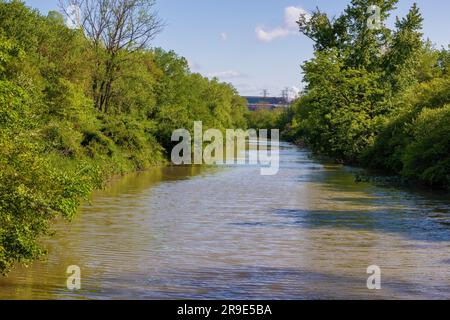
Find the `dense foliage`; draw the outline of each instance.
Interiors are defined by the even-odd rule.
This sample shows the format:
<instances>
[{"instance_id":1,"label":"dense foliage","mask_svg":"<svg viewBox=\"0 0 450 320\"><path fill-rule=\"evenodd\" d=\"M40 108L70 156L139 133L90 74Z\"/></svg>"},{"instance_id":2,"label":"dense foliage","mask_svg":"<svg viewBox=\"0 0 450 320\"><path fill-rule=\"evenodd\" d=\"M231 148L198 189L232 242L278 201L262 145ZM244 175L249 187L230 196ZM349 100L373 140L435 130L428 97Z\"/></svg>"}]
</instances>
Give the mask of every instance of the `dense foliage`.
<instances>
[{"instance_id":1,"label":"dense foliage","mask_svg":"<svg viewBox=\"0 0 450 320\"><path fill-rule=\"evenodd\" d=\"M205 127L228 128L245 126L245 103L232 86L189 72L187 61L174 53L131 46L114 52L120 59L120 64L114 64L114 77L102 80L99 71L99 57L108 56L108 48L100 43L92 44L93 40L80 30L66 28L62 15L52 11L46 17L28 8L20 1L0 1L0 273L7 273L15 263L25 263L40 257L44 252L38 244L39 238L48 232L50 223L59 216L71 219L76 212L81 199L89 194L93 189L101 187L105 180L112 175L143 169L164 161L171 145L170 138L173 129L192 128L194 120L202 120ZM96 83L108 83L108 101L99 108L95 101L98 96Z\"/></svg>"},{"instance_id":2,"label":"dense foliage","mask_svg":"<svg viewBox=\"0 0 450 320\"><path fill-rule=\"evenodd\" d=\"M247 113L247 120L249 128L258 129L268 129L266 130L284 128L289 122L288 109L280 108L276 108L278 109L270 110L262 109Z\"/></svg>"},{"instance_id":3,"label":"dense foliage","mask_svg":"<svg viewBox=\"0 0 450 320\"><path fill-rule=\"evenodd\" d=\"M450 187L450 135L449 106L450 102L449 51L436 49L422 37L421 31L423 20L417 5L413 5L405 18L397 18L394 31L383 25L378 28L372 28L368 21L371 14L369 7L374 4L380 7L382 22L389 16L399 0L353 0L339 17L331 19L325 13L317 11L310 17L304 14L299 21L300 31L315 42L315 57L303 65L306 88L303 95L291 110L292 115L286 136L296 140L301 139L317 153L328 155L341 162L359 164L399 174L412 181L416 181L437 187Z\"/></svg>"}]
</instances>

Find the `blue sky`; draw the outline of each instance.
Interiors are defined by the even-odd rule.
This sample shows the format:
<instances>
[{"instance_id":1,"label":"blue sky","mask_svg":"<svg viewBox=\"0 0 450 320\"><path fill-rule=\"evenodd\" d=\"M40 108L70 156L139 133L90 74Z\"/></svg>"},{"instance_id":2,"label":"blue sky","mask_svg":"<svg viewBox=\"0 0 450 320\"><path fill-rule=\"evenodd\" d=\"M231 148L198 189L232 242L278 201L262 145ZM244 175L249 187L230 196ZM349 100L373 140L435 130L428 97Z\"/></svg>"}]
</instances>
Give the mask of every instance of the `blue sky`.
<instances>
[{"instance_id":1,"label":"blue sky","mask_svg":"<svg viewBox=\"0 0 450 320\"><path fill-rule=\"evenodd\" d=\"M300 10L312 11L317 7L331 15L338 15L346 6L349 0L180 0L158 0L157 5L160 17L167 23L164 32L155 39L154 44L167 50L173 50L189 60L192 70L207 76L217 76L223 81L232 83L244 95L260 95L263 89L268 89L271 95L279 95L284 87L301 88L302 84L301 63L312 56L312 43L296 31L292 19L286 19ZM404 16L413 2L417 2L425 18L424 34L440 47L450 45L450 22L448 16L450 9L450 0L400 0L396 15ZM58 0L26 0L27 4L40 10L45 13L49 10L57 9Z\"/></svg>"}]
</instances>

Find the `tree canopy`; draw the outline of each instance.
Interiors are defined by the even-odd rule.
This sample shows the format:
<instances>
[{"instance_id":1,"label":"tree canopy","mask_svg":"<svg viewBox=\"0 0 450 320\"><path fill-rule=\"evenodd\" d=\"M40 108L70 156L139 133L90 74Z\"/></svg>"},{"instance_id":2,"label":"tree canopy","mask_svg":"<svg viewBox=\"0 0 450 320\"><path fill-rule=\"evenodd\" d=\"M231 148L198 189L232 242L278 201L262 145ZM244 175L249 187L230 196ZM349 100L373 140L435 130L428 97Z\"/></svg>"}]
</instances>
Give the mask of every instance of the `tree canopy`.
<instances>
[{"instance_id":1,"label":"tree canopy","mask_svg":"<svg viewBox=\"0 0 450 320\"><path fill-rule=\"evenodd\" d=\"M435 49L430 42L423 39L422 28L423 18L417 5L413 5L405 17L396 19L395 27L391 31L384 22L395 10L398 0L353 0L339 17L333 19L318 9L311 16L303 15L298 20L300 32L314 41L315 57L302 65L306 87L303 95L294 106L286 135L295 140L301 139L317 153L331 156L340 162L360 164L398 174L413 180L439 187L450 187L450 145L447 138L450 127L447 121L450 89L448 82L448 50ZM374 4L379 10L381 24L375 29L369 24Z\"/></svg>"}]
</instances>

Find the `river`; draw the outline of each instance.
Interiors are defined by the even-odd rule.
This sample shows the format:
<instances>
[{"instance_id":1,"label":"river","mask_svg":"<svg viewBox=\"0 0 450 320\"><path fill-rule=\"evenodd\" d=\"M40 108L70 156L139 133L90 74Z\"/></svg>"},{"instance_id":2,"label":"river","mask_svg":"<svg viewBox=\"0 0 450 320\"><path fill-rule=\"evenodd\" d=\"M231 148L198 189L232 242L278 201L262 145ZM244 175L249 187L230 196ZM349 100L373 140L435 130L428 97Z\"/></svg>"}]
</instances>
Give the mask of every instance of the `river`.
<instances>
[{"instance_id":1,"label":"river","mask_svg":"<svg viewBox=\"0 0 450 320\"><path fill-rule=\"evenodd\" d=\"M44 242L50 253L46 261L35 263L28 268L19 267L6 278L0 279L0 299L291 299L450 299L450 198L448 194L407 190L387 185L354 182L356 169L315 161L306 150L282 143L280 153L280 172L275 176L262 176L258 167L245 165L210 167L177 167L155 168L146 172L131 175L114 182L108 189L95 193L72 223L59 222L54 225L55 235ZM75 264L81 268L81 290L69 291L66 287L66 268ZM368 290L367 285L367 267L375 264L381 268L381 290Z\"/></svg>"}]
</instances>

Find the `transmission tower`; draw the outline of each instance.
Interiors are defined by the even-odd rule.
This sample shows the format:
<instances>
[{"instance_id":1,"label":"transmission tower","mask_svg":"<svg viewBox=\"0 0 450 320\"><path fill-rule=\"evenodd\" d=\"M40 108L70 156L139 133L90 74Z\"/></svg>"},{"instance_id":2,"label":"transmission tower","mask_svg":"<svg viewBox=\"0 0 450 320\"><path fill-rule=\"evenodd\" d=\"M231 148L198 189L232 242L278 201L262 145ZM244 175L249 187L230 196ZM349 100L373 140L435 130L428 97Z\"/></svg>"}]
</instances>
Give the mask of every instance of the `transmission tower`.
<instances>
[{"instance_id":1,"label":"transmission tower","mask_svg":"<svg viewBox=\"0 0 450 320\"><path fill-rule=\"evenodd\" d=\"M290 88L287 87L283 90L282 91L281 96L282 94L282 98L287 104L289 100L289 96Z\"/></svg>"}]
</instances>

